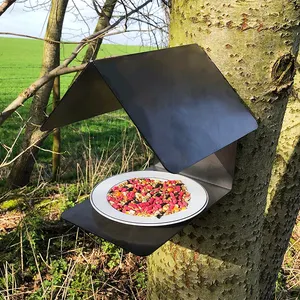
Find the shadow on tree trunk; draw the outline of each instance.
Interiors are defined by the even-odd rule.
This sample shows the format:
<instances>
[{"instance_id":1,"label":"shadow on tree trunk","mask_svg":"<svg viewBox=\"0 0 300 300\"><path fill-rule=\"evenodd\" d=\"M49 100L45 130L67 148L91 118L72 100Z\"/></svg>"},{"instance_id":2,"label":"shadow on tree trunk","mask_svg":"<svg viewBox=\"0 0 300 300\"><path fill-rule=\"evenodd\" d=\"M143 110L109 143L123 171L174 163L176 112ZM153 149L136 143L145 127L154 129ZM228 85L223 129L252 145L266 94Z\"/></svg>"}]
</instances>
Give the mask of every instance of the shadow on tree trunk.
<instances>
[{"instance_id":1,"label":"shadow on tree trunk","mask_svg":"<svg viewBox=\"0 0 300 300\"><path fill-rule=\"evenodd\" d=\"M260 275L260 282L264 282L263 286L261 289L261 299L274 299L274 295L275 285L278 273L280 270L283 260L292 232L300 207L300 140L298 142L291 157L286 166L286 170L276 188L276 192L272 199L264 220L263 237L263 250L261 256L262 269ZM282 160L283 158L278 155L275 160Z\"/></svg>"},{"instance_id":2,"label":"shadow on tree trunk","mask_svg":"<svg viewBox=\"0 0 300 300\"><path fill-rule=\"evenodd\" d=\"M259 282L263 282L265 288L261 290L261 294L260 299L269 300L274 299L275 286L278 273L280 269L299 210L300 206L299 200L300 196L300 140L296 146L290 160L287 165L285 172L277 186L277 189L265 218L262 230L262 242L261 249L263 249L261 256L260 274L260 278ZM236 247L235 252L239 251L241 246L246 247L250 246L250 243L245 236L244 245L235 241L236 235L232 229L226 233L222 232L222 239L218 240L218 232L222 229L217 216L219 210L216 206L220 207L222 212L223 202L230 201L231 193L224 198L220 200L213 208L213 214L210 209L194 220L177 235L171 241L177 245L200 253L221 261L225 261L236 265L245 264L250 268L256 267L252 262L248 261L244 262L245 257L238 258L238 255L231 256L232 248ZM254 224L248 215L248 226L250 227ZM206 232L210 232L215 231L215 236L208 236ZM219 215L219 218L227 218L226 210L223 215ZM241 215L241 210L236 210L236 216ZM216 222L213 225L210 218L214 217ZM239 216L236 219L237 227L239 222ZM189 265L189 259L184 261ZM170 248L172 248L172 243L169 244ZM214 282L214 277L210 279ZM210 229L208 226L214 226ZM230 252L226 251L230 248ZM237 280L233 277L232 280ZM225 234L225 241L223 239Z\"/></svg>"}]
</instances>

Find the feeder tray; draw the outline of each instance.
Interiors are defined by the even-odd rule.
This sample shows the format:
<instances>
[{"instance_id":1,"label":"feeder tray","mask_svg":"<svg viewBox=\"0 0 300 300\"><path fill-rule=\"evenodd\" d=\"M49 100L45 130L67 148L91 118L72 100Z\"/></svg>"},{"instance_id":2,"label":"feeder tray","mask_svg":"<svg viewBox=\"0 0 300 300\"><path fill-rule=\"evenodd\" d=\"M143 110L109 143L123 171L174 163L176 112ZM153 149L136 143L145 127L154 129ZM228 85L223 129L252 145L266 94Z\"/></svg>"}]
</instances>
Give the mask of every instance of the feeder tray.
<instances>
[{"instance_id":1,"label":"feeder tray","mask_svg":"<svg viewBox=\"0 0 300 300\"><path fill-rule=\"evenodd\" d=\"M204 51L196 44L93 61L89 63L64 96L58 106L50 115L41 128L43 130L48 130L116 110L123 107L144 138L155 153L154 163L150 170L180 174L195 180L205 188L208 194L207 209L231 190L234 172L236 147L236 141L257 128L257 123L236 93ZM165 226L138 226L123 224L111 220L98 213L88 199L63 213L62 218L137 255L149 255L187 225L191 220Z\"/></svg>"}]
</instances>

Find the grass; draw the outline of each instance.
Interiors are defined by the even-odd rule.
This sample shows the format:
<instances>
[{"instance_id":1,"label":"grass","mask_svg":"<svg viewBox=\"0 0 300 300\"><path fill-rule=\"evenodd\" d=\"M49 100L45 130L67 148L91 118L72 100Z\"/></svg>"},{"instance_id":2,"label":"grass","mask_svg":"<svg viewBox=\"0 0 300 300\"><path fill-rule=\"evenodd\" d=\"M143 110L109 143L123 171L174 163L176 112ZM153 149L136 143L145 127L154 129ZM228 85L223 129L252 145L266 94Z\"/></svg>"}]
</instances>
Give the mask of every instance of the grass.
<instances>
[{"instance_id":1,"label":"grass","mask_svg":"<svg viewBox=\"0 0 300 300\"><path fill-rule=\"evenodd\" d=\"M118 111L80 122L62 129L62 166L60 172L60 183L52 184L46 182L51 173L51 153L41 150L33 179L33 186L9 192L3 188L0 198L0 299L145 299L146 276L144 259L125 252L112 244L80 230L59 220L61 212L86 198L96 183L113 174L146 167L152 154L141 138L132 122L123 111ZM42 42L29 40L0 38L0 110L4 108L25 88L39 76L42 57ZM30 99L19 111L0 128L0 143L9 147L13 142L27 115L30 104ZM145 51L149 49L135 46L125 46L103 45L98 57L105 57ZM73 77L70 73L61 78L62 94L66 91ZM70 54L75 45L62 46L62 60ZM46 149L51 149L51 138L42 146ZM0 150L0 160L5 156L6 151L3 146ZM21 145L19 140L13 154L17 154L17 148ZM73 63L80 63L80 55L78 61ZM2 182L6 181L3 175Z\"/></svg>"},{"instance_id":2,"label":"grass","mask_svg":"<svg viewBox=\"0 0 300 300\"><path fill-rule=\"evenodd\" d=\"M25 39L5 38L0 38L0 110L3 110L21 91L27 87L38 78L42 62L43 42L39 41ZM119 111L97 117L71 125L62 129L64 160L70 163L70 157L74 161L80 159L84 146L84 141L91 140L95 149L100 153L103 149L103 145L107 146L106 140L110 139L110 147L114 147L118 141L120 141L123 130L131 126L133 130L127 133L132 137L135 131L132 126L131 122L123 110ZM30 104L30 99L18 111L19 114L15 114L0 128L0 143L5 146L0 148L0 160L1 162L6 154L5 147L10 147L27 117ZM135 53L150 50L151 48L136 46L103 45L99 53L98 58ZM61 94L63 95L70 84L74 74L68 74L61 77ZM63 60L70 55L75 45L62 45L61 50L61 59ZM51 158L51 153L41 152L40 157L40 162L49 162ZM13 152L12 156L17 154L22 139L19 139ZM47 149L51 149L51 138L48 138L43 146ZM81 53L72 64L79 64L83 55Z\"/></svg>"},{"instance_id":3,"label":"grass","mask_svg":"<svg viewBox=\"0 0 300 300\"><path fill-rule=\"evenodd\" d=\"M14 99L15 96L32 82L38 78L42 64L43 42L34 40L11 38L0 38L0 73L1 95L1 105L9 102ZM134 53L150 50L151 48L136 46L129 46L105 44L107 45L102 45L97 58L101 58ZM75 74L67 74L62 77L61 84L62 94L66 91L74 75ZM76 45L61 45L61 60L63 60L69 56ZM80 64L84 51L72 62L71 65Z\"/></svg>"},{"instance_id":4,"label":"grass","mask_svg":"<svg viewBox=\"0 0 300 300\"><path fill-rule=\"evenodd\" d=\"M93 153L90 141L82 155L85 160L83 164L78 164L76 171L76 181L72 183L62 183L50 184L42 181L38 186L28 187L14 191L9 191L1 197L0 202L2 213L0 219L0 299L126 299L145 299L146 291L146 266L145 259L128 253L108 242L84 232L73 226L60 220L60 213L80 202L87 197L91 189L96 183L113 174L130 171L138 166L146 168L151 152L138 134L132 141L124 131L122 137L121 144L116 145L111 155L108 147L99 155Z\"/></svg>"},{"instance_id":5,"label":"grass","mask_svg":"<svg viewBox=\"0 0 300 300\"><path fill-rule=\"evenodd\" d=\"M107 242L60 221L47 219L34 209L27 217L19 216L20 222L17 228L12 232L6 234L2 244L9 248L9 252L0 247L1 258L0 293L0 299L144 299L146 290L145 263L144 259L134 256Z\"/></svg>"}]
</instances>

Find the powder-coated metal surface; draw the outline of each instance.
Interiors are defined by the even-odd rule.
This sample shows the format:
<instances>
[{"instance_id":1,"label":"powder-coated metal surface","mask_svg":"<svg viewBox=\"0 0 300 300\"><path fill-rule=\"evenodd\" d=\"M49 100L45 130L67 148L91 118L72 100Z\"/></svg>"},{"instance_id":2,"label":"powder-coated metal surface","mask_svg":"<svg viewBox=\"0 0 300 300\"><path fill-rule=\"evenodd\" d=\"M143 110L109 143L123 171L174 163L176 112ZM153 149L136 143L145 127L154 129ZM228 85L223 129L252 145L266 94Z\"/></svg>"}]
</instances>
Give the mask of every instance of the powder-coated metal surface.
<instances>
[{"instance_id":1,"label":"powder-coated metal surface","mask_svg":"<svg viewBox=\"0 0 300 300\"><path fill-rule=\"evenodd\" d=\"M181 231L188 223L202 216L203 212L191 220L176 224L161 227L157 226L149 227L135 226L119 223L106 218L95 211L92 206L89 198L85 201L66 211L62 214L62 218L80 227L85 230L103 238L137 255L145 256L149 255L175 235ZM236 144L234 143L218 151L189 168L184 170L181 174L197 181L203 186L209 195L208 200L207 209L227 194L231 189L233 174L229 174L227 170L233 170ZM158 161L149 169L166 173L166 171ZM222 164L226 159L227 169ZM222 156L222 159L217 159Z\"/></svg>"},{"instance_id":2,"label":"powder-coated metal surface","mask_svg":"<svg viewBox=\"0 0 300 300\"><path fill-rule=\"evenodd\" d=\"M161 163L154 165L155 170L179 173L199 181L209 194L208 208L231 190L233 177L236 141L257 128L257 123L236 93L207 55L197 44L173 48L99 60L90 63L67 92L57 107L42 126L41 130L49 130L79 121L123 107L153 150ZM187 225L189 221L162 227L145 227L122 224L110 220L97 213L92 207L88 199L63 213L62 218L74 224L138 255L149 255Z\"/></svg>"},{"instance_id":3,"label":"powder-coated metal surface","mask_svg":"<svg viewBox=\"0 0 300 300\"><path fill-rule=\"evenodd\" d=\"M173 173L178 173L254 130L257 126L256 122L236 93L204 51L197 44L99 60L90 63L86 70L77 80L63 98L60 104L41 128L47 130L64 125L118 108L116 98L126 111L141 133L166 169Z\"/></svg>"},{"instance_id":4,"label":"powder-coated metal surface","mask_svg":"<svg viewBox=\"0 0 300 300\"><path fill-rule=\"evenodd\" d=\"M88 232L90 232L111 242L137 255L144 256L149 255L170 239L177 233L181 231L187 224L194 219L183 222L162 227L146 227L129 225L116 222L104 217L95 211L90 203L90 199L86 199L81 203L69 209L62 214L62 218L78 226ZM229 190L209 184L201 182L209 194L209 202L208 207L214 203L229 192ZM194 217L198 218L199 216Z\"/></svg>"},{"instance_id":5,"label":"powder-coated metal surface","mask_svg":"<svg viewBox=\"0 0 300 300\"><path fill-rule=\"evenodd\" d=\"M94 64L89 64L81 73L74 82L63 97L56 108L45 121L41 128L42 131L51 130L54 128L60 127L103 114L109 112L122 108L121 104L116 98L100 75Z\"/></svg>"}]
</instances>

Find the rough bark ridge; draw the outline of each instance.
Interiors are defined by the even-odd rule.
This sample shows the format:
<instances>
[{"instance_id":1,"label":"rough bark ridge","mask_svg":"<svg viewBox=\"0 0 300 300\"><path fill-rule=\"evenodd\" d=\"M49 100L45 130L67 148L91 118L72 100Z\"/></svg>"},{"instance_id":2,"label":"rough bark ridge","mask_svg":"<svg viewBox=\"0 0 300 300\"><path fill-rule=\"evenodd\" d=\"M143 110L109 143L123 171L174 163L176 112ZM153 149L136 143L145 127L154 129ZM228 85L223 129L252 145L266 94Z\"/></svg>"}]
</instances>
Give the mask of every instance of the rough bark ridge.
<instances>
[{"instance_id":1,"label":"rough bark ridge","mask_svg":"<svg viewBox=\"0 0 300 300\"><path fill-rule=\"evenodd\" d=\"M60 128L55 128L53 131L53 135L52 152L53 150L52 157L52 180L56 182L58 176L60 165L60 160L61 154L60 156L61 146L61 133ZM59 76L54 79L52 94L53 96L53 106L52 104L53 111L56 108L60 100L60 78ZM58 52L61 52L59 48ZM60 53L59 54L58 56L60 57Z\"/></svg>"},{"instance_id":2,"label":"rough bark ridge","mask_svg":"<svg viewBox=\"0 0 300 300\"><path fill-rule=\"evenodd\" d=\"M98 9L96 6L99 17L99 18L95 28L94 33L98 32L102 30L108 26L110 21L117 1L115 0L106 0L103 6L101 11L98 11ZM95 60L99 51L101 45L103 40L103 38L98 38L89 44L83 59L82 64L90 62L91 60ZM73 83L78 76L79 76L80 72L77 72L75 76L74 75Z\"/></svg>"},{"instance_id":3,"label":"rough bark ridge","mask_svg":"<svg viewBox=\"0 0 300 300\"><path fill-rule=\"evenodd\" d=\"M170 242L158 249L149 259L148 264L149 276L148 299L205 299L209 300L220 299L261 299L259 285L261 246L261 240L268 187L284 112L293 82L295 63L294 58L298 51L299 9L296 1L281 0L263 1L232 0L214 1L174 0L172 4L170 32L170 46L193 43L197 43L204 48L217 66L252 111L259 123L259 130L242 139L238 146L235 180L232 192L208 211L186 228Z\"/></svg>"},{"instance_id":4,"label":"rough bark ridge","mask_svg":"<svg viewBox=\"0 0 300 300\"><path fill-rule=\"evenodd\" d=\"M22 149L26 149L33 144L40 146L47 135L48 134L39 130L40 126L44 121L46 117L45 113L49 98L53 85L53 79L40 88L34 95L30 110L30 119L26 127ZM8 178L8 184L12 187L17 187L26 185L29 182L37 153L39 149L36 147L32 147L23 154L14 164ZM51 6L45 38L56 41L60 41L63 22L68 0L52 0ZM44 41L44 46L42 68L40 76L42 76L50 71L59 65L59 50L60 44L48 42Z\"/></svg>"},{"instance_id":5,"label":"rough bark ridge","mask_svg":"<svg viewBox=\"0 0 300 300\"><path fill-rule=\"evenodd\" d=\"M263 232L260 281L261 299L274 299L274 292L277 275L281 267L284 256L300 206L300 143L300 71L298 67L295 77L294 83L285 114L276 153L276 157L269 186ZM298 66L299 64L299 55L298 57Z\"/></svg>"},{"instance_id":6,"label":"rough bark ridge","mask_svg":"<svg viewBox=\"0 0 300 300\"><path fill-rule=\"evenodd\" d=\"M99 31L108 26L109 24L110 19L111 19L114 8L117 1L115 0L106 0L103 6L101 11L97 12L99 13L99 18L97 24L95 28L94 33ZM96 59L98 52L103 40L104 39L100 38L98 39L97 39L91 43L90 43L88 48L83 59L82 63L85 63L90 61Z\"/></svg>"}]
</instances>

